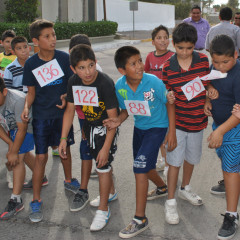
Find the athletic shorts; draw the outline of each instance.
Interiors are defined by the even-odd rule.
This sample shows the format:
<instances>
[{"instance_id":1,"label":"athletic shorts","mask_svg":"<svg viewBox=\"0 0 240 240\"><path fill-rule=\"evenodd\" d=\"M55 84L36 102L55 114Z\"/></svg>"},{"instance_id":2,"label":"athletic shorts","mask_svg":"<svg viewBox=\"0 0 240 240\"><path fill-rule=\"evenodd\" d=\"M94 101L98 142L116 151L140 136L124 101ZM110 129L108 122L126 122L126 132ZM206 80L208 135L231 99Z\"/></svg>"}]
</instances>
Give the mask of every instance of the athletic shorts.
<instances>
[{"instance_id":1,"label":"athletic shorts","mask_svg":"<svg viewBox=\"0 0 240 240\"><path fill-rule=\"evenodd\" d=\"M87 138L90 148L90 153L92 157L96 160L97 157L105 142L107 129L103 126L88 126L86 123L84 126L84 132ZM97 165L97 170L102 170L102 171L106 170L110 168L115 156L115 154L117 150L117 139L119 131L117 129L116 133L112 142L112 144L109 153L108 163L104 166L100 168L99 169Z\"/></svg>"},{"instance_id":2,"label":"athletic shorts","mask_svg":"<svg viewBox=\"0 0 240 240\"><path fill-rule=\"evenodd\" d=\"M240 171L240 124L237 124L239 125L229 131L224 135L223 140L221 147L217 148L216 152L218 156L222 161L222 170L226 172L233 173L239 173ZM218 126L214 123L213 123L213 129L214 131L217 127Z\"/></svg>"},{"instance_id":3,"label":"athletic shorts","mask_svg":"<svg viewBox=\"0 0 240 240\"><path fill-rule=\"evenodd\" d=\"M18 155L19 154L27 153L33 150L34 148L34 141L33 134L29 133L26 133L24 140L19 150L19 151ZM10 139L11 137L12 141L14 141L16 136L17 130L10 130Z\"/></svg>"},{"instance_id":4,"label":"athletic shorts","mask_svg":"<svg viewBox=\"0 0 240 240\"><path fill-rule=\"evenodd\" d=\"M177 146L173 151L169 152L167 150L167 163L172 166L179 167L183 164L184 160L193 165L195 165L199 163L201 158L202 152L202 147L203 133L204 129L199 132L187 132L180 130L176 129L177 145Z\"/></svg>"},{"instance_id":5,"label":"athletic shorts","mask_svg":"<svg viewBox=\"0 0 240 240\"><path fill-rule=\"evenodd\" d=\"M62 127L62 118L58 119L42 120L37 119L33 119L32 123L33 127L33 132L35 144L35 150L36 154L46 154L48 151L48 147L51 146L59 146L60 142ZM73 127L71 127L68 137L67 144L69 146L73 144L74 144L74 140Z\"/></svg>"},{"instance_id":6,"label":"athletic shorts","mask_svg":"<svg viewBox=\"0 0 240 240\"><path fill-rule=\"evenodd\" d=\"M153 128L146 130L142 130L135 127L134 126L133 143L133 155L134 159L133 168L134 173L147 173L151 170L156 168L156 164L160 146L163 142L164 139L167 132L167 128Z\"/></svg>"}]
</instances>

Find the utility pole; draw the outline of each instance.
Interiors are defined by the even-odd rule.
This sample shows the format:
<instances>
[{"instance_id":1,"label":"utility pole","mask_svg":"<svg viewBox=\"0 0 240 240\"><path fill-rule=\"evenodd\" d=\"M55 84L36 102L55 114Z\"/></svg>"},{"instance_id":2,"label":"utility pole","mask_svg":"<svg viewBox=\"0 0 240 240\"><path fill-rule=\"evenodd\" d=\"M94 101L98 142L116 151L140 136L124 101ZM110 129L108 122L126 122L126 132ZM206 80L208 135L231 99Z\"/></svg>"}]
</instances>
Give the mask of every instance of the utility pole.
<instances>
[{"instance_id":1,"label":"utility pole","mask_svg":"<svg viewBox=\"0 0 240 240\"><path fill-rule=\"evenodd\" d=\"M106 21L107 20L106 13L106 2L107 1L103 0L103 4L104 16L104 20Z\"/></svg>"}]
</instances>

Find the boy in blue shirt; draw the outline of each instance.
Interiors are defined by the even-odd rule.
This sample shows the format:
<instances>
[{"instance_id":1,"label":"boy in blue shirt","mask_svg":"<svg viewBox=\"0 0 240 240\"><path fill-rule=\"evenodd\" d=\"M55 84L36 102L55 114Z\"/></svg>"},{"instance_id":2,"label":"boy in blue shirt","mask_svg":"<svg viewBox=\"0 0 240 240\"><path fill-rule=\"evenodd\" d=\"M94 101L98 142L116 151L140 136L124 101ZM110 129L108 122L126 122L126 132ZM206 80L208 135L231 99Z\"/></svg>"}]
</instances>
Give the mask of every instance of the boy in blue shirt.
<instances>
[{"instance_id":1,"label":"boy in blue shirt","mask_svg":"<svg viewBox=\"0 0 240 240\"><path fill-rule=\"evenodd\" d=\"M213 131L208 138L210 148L216 148L216 152L222 163L222 168L226 193L227 208L222 225L218 233L218 239L231 239L235 234L237 230L239 222L239 216L237 212L237 208L239 200L240 188L240 174L239 176L240 168L240 119L233 114L232 113L232 108L235 103L240 103L240 79L239 75L240 69L240 62L237 60L238 54L234 46L233 40L229 37L225 35L217 35L212 41L210 47L210 55L211 53L213 68L227 74L227 78L216 79L211 82L214 88L218 90L219 94L219 98L211 101L208 98L205 105L205 114L213 117Z\"/></svg>"},{"instance_id":2,"label":"boy in blue shirt","mask_svg":"<svg viewBox=\"0 0 240 240\"><path fill-rule=\"evenodd\" d=\"M136 211L134 217L127 227L120 231L119 236L122 238L130 238L135 236L142 232L149 227L148 220L145 214L148 186L150 179L157 187L154 193L156 197L167 195L167 187L164 182L158 174L156 170L156 163L159 149L166 135L165 143L168 143L168 151L173 150L176 146L175 123L175 110L174 105L169 105L167 102L165 85L160 79L153 75L144 73L144 65L139 50L131 46L125 46L118 49L115 54L115 63L118 70L123 76L116 82L116 93L121 110L121 114L116 118L108 119L103 122L110 129L119 126L122 122L126 120L129 115L134 115L134 120L133 151L134 161L133 166L136 182ZM168 133L166 132L169 126Z\"/></svg>"},{"instance_id":3,"label":"boy in blue shirt","mask_svg":"<svg viewBox=\"0 0 240 240\"><path fill-rule=\"evenodd\" d=\"M70 68L69 57L67 53L61 51L55 50L56 42L56 37L52 22L42 19L38 19L30 25L30 35L34 44L39 47L40 51L27 60L24 66L23 82L28 88L28 92L26 96L25 106L22 115L23 120L28 121L28 115L30 107L32 106L33 114L33 131L35 144L36 158L33 174L33 200L30 204L31 213L30 213L29 217L32 222L37 222L41 221L43 217L42 208L42 202L40 195L42 180L44 176L45 168L48 158L48 146L58 146L60 141L63 115L66 102L65 98L67 89L68 78L73 74ZM80 185L77 180L72 178L72 170L70 149L70 145L74 143L73 130L71 130L68 139L68 145L67 149L68 155L67 159L62 159L65 177L64 185L66 189L76 193Z\"/></svg>"}]
</instances>

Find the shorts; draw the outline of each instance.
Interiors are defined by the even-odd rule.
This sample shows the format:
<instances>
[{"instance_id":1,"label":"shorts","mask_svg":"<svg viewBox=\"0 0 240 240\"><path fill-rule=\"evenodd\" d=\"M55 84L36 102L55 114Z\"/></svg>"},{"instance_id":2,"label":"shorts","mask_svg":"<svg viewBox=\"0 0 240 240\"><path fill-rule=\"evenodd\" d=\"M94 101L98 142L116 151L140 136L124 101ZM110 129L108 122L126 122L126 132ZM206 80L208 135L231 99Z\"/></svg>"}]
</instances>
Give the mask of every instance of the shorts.
<instances>
[{"instance_id":1,"label":"shorts","mask_svg":"<svg viewBox=\"0 0 240 240\"><path fill-rule=\"evenodd\" d=\"M133 155L134 159L133 168L134 173L146 173L153 169L156 169L156 164L159 151L159 149L164 140L165 136L167 132L167 128L153 128L146 130L142 130L135 127L134 126L133 143Z\"/></svg>"},{"instance_id":2,"label":"shorts","mask_svg":"<svg viewBox=\"0 0 240 240\"><path fill-rule=\"evenodd\" d=\"M226 172L233 173L239 173L240 171L240 123L239 125L229 131L224 135L223 140L221 147L217 148L216 152L218 156L222 161L222 170ZM213 123L213 129L214 131L217 127L218 126L214 123Z\"/></svg>"},{"instance_id":3,"label":"shorts","mask_svg":"<svg viewBox=\"0 0 240 240\"><path fill-rule=\"evenodd\" d=\"M88 140L88 141L90 148L90 153L92 157L96 160L97 157L105 142L107 129L103 126L90 126L86 124L84 126L84 132ZM109 153L108 163L104 166L100 168L99 169L97 165L97 170L101 170L103 171L111 168L111 163L113 162L117 148L117 138L119 133L118 128L113 139L111 147Z\"/></svg>"},{"instance_id":4,"label":"shorts","mask_svg":"<svg viewBox=\"0 0 240 240\"><path fill-rule=\"evenodd\" d=\"M60 142L62 127L62 118L58 118L60 119L41 120L37 119L33 119L32 123L33 127L33 132L35 144L35 150L36 154L46 154L48 151L48 147L51 146L59 146ZM74 139L73 128L72 126L69 132L67 143L68 146L74 144Z\"/></svg>"},{"instance_id":5,"label":"shorts","mask_svg":"<svg viewBox=\"0 0 240 240\"><path fill-rule=\"evenodd\" d=\"M81 139L80 146L80 150L79 148L80 154L81 161L82 160L91 160L93 159L90 153L90 147L86 139ZM79 119L80 129L84 128L83 127L84 121L84 119L80 119L79 117L78 121Z\"/></svg>"},{"instance_id":6,"label":"shorts","mask_svg":"<svg viewBox=\"0 0 240 240\"><path fill-rule=\"evenodd\" d=\"M18 154L22 154L27 153L33 150L34 148L34 141L33 134L29 133L26 133L24 140L19 150ZM14 141L17 131L18 130L10 130L10 139L11 137L12 141Z\"/></svg>"},{"instance_id":7,"label":"shorts","mask_svg":"<svg viewBox=\"0 0 240 240\"><path fill-rule=\"evenodd\" d=\"M173 151L169 152L167 150L167 163L172 166L179 167L183 164L184 160L193 165L195 165L199 163L201 158L202 152L202 147L203 133L204 129L198 132L187 132L180 130L176 129L177 145L177 146Z\"/></svg>"}]
</instances>

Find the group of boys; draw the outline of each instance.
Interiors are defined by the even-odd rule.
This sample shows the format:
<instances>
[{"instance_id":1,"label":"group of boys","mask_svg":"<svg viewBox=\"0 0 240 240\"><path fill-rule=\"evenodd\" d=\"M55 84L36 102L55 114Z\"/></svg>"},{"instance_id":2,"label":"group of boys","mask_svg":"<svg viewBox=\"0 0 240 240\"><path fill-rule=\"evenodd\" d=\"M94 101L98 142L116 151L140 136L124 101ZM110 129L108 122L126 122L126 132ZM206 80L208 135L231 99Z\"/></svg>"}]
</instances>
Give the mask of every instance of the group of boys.
<instances>
[{"instance_id":1,"label":"group of boys","mask_svg":"<svg viewBox=\"0 0 240 240\"><path fill-rule=\"evenodd\" d=\"M98 209L90 227L90 231L98 231L104 228L110 219L111 214L108 203L117 198L112 177L112 164L117 148L118 128L130 115L134 115L133 150L133 167L136 183L136 210L133 218L127 226L118 233L121 238L132 238L150 227L145 213L147 201L169 194L165 206L165 219L170 224L179 224L179 218L175 196L179 170L183 164L183 177L178 196L194 205L203 205L202 199L191 190L190 182L194 167L201 160L203 132L208 122L207 116L213 116L214 122L213 131L208 139L210 148L217 148L217 154L221 160L226 190L227 208L222 225L218 233L218 239L230 239L236 233L239 219L237 209L240 187L239 132L240 123L238 107L236 106L232 115L233 104L240 102L238 78L239 64L233 41L225 35L217 36L212 42L209 49L213 62L213 69L226 73L228 77L210 81L203 81L199 79L210 73L208 59L205 54L193 51L197 38L197 32L194 27L186 23L179 24L172 33L173 45L177 53L163 59L168 52L169 36L167 29L162 26L156 29L152 40L156 48L149 61L149 68L145 67L145 71L155 73L162 72L162 80L156 76L144 72L144 65L139 50L131 46L125 46L118 49L114 57L115 65L122 76L115 85L112 79L97 69L95 55L89 44L78 44L70 49L70 63L68 54L55 49L56 37L52 23L45 20L38 20L30 25L30 35L35 45L39 46L40 51L27 60L24 66L22 84L28 88L20 121L19 117L16 121L19 126L23 125L25 131L17 132L13 147L9 143L8 163L14 169L19 165L21 152L17 154L25 135L27 127L32 122L36 156L33 169L33 200L30 204L30 213L29 217L32 222L40 222L43 217L40 193L48 156L48 146L58 146L65 174L65 184L77 182L71 175L71 154L70 147L74 142L72 125L75 111L78 105L86 118L82 122L82 138L87 140L82 150L87 157L82 157L82 166L81 185L72 185L76 188L68 188L76 194L69 210L78 211L84 208L89 200L87 186L91 170L92 158L96 159L96 168L99 178L99 196L90 203ZM167 178L168 187L156 170L156 166L159 149L163 142L167 152L166 160L169 167ZM4 105L10 91L5 88L4 82L1 82L0 105ZM157 186L148 193L149 179ZM21 203L15 213L24 207L20 198ZM23 184L23 173L18 184ZM194 94L191 89L198 87ZM162 62L157 62L158 56ZM0 133L5 131L0 127Z\"/></svg>"}]
</instances>

